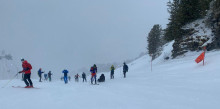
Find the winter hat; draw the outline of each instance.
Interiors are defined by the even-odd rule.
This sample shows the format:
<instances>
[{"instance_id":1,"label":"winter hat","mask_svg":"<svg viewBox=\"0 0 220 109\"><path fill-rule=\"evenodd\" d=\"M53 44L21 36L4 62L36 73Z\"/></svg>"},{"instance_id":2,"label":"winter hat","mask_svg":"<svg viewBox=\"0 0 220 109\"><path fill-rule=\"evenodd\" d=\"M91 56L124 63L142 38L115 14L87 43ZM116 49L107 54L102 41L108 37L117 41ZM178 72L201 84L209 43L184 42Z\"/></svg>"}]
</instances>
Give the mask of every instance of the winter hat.
<instances>
[{"instance_id":1,"label":"winter hat","mask_svg":"<svg viewBox=\"0 0 220 109\"><path fill-rule=\"evenodd\" d=\"M24 60L24 58L21 58L22 63Z\"/></svg>"}]
</instances>

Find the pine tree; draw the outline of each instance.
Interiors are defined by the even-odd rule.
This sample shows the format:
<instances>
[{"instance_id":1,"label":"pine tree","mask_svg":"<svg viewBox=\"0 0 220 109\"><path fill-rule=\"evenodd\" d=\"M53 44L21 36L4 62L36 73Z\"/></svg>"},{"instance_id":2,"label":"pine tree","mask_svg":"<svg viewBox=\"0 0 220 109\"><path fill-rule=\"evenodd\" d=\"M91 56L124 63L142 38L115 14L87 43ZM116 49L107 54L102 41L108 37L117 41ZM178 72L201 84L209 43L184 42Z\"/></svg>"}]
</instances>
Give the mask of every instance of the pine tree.
<instances>
[{"instance_id":1,"label":"pine tree","mask_svg":"<svg viewBox=\"0 0 220 109\"><path fill-rule=\"evenodd\" d=\"M212 5L213 5L213 10L212 10L213 12L211 16L210 16L212 20L212 24L213 28L212 28L215 35L215 37L213 43L210 45L211 46L206 48L210 50L213 49L218 48L219 50L220 46L220 0L215 0Z\"/></svg>"},{"instance_id":2,"label":"pine tree","mask_svg":"<svg viewBox=\"0 0 220 109\"><path fill-rule=\"evenodd\" d=\"M160 25L158 24L156 24L156 26L155 24L149 33L147 39L148 45L147 50L148 48L148 53L152 55L153 57L153 59L156 55L157 51L160 46L160 38L162 31L162 29Z\"/></svg>"},{"instance_id":3,"label":"pine tree","mask_svg":"<svg viewBox=\"0 0 220 109\"><path fill-rule=\"evenodd\" d=\"M167 4L168 8L168 12L170 13L170 18L167 20L171 21L167 24L167 28L165 30L165 38L167 41L171 41L171 40L175 39L175 38L180 36L180 32L179 31L181 27L178 22L178 18L177 14L178 15L180 0L173 0L173 2L169 1Z\"/></svg>"},{"instance_id":4,"label":"pine tree","mask_svg":"<svg viewBox=\"0 0 220 109\"><path fill-rule=\"evenodd\" d=\"M180 25L182 26L190 22L195 20L200 17L200 10L199 1L201 0L182 0L180 3L180 7L177 15L179 20Z\"/></svg>"}]
</instances>

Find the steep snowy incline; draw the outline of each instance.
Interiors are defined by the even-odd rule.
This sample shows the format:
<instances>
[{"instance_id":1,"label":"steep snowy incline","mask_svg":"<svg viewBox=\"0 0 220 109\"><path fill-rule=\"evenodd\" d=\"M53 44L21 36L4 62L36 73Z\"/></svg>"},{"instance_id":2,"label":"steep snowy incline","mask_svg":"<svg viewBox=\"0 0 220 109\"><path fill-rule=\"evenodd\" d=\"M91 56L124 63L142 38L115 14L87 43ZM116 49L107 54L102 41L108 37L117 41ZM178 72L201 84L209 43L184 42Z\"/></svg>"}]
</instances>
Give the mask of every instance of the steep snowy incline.
<instances>
[{"instance_id":1,"label":"steep snowy incline","mask_svg":"<svg viewBox=\"0 0 220 109\"><path fill-rule=\"evenodd\" d=\"M14 80L5 88L0 88L0 108L3 109L58 109L99 109L219 109L220 97L220 56L220 51L206 53L205 66L202 66L202 63L196 64L194 61L201 52L195 52L186 54L185 57L180 57L176 59L164 61L163 58L153 61L153 71L150 70L150 57L145 56L129 64L129 71L127 74L127 78L123 78L122 72L122 68L115 70L115 79L110 80L110 73L104 73L106 77L106 82L99 85L90 85L89 80L86 84L81 82L77 83L73 81L66 85L61 81L45 82L39 83L36 79L33 84L41 89L34 89L14 88L10 87L19 85L24 86L23 82L19 80ZM0 86L4 85L7 81L0 81ZM101 73L97 75L99 77Z\"/></svg>"}]
</instances>

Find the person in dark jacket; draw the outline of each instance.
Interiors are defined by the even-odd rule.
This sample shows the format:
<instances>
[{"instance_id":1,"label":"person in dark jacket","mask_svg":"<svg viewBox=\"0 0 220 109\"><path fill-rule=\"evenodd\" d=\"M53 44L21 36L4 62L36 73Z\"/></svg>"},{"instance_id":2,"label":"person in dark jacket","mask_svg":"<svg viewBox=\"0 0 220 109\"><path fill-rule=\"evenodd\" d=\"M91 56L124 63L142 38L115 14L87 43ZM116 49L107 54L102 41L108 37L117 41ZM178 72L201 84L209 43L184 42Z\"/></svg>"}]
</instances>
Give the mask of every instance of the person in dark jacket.
<instances>
[{"instance_id":1,"label":"person in dark jacket","mask_svg":"<svg viewBox=\"0 0 220 109\"><path fill-rule=\"evenodd\" d=\"M99 77L98 82L105 82L105 78L104 74L101 74L100 79Z\"/></svg>"},{"instance_id":2,"label":"person in dark jacket","mask_svg":"<svg viewBox=\"0 0 220 109\"><path fill-rule=\"evenodd\" d=\"M94 63L94 67L93 65L90 70L91 74L91 83L92 85L94 80L95 80L95 84L97 84L96 81L96 75L97 71L97 67Z\"/></svg>"},{"instance_id":3,"label":"person in dark jacket","mask_svg":"<svg viewBox=\"0 0 220 109\"><path fill-rule=\"evenodd\" d=\"M126 72L128 72L128 67L124 61L123 70L124 78L126 78Z\"/></svg>"},{"instance_id":4,"label":"person in dark jacket","mask_svg":"<svg viewBox=\"0 0 220 109\"><path fill-rule=\"evenodd\" d=\"M24 81L26 85L25 89L26 88L33 88L33 84L30 78L31 76L31 71L32 67L31 64L26 61L27 60L21 59L22 63L23 70L18 73L24 73Z\"/></svg>"},{"instance_id":5,"label":"person in dark jacket","mask_svg":"<svg viewBox=\"0 0 220 109\"><path fill-rule=\"evenodd\" d=\"M86 74L84 72L82 73L83 83L84 81L87 82L86 78Z\"/></svg>"},{"instance_id":6,"label":"person in dark jacket","mask_svg":"<svg viewBox=\"0 0 220 109\"><path fill-rule=\"evenodd\" d=\"M51 83L52 77L51 79L52 74L50 70L48 73L48 78Z\"/></svg>"},{"instance_id":7,"label":"person in dark jacket","mask_svg":"<svg viewBox=\"0 0 220 109\"><path fill-rule=\"evenodd\" d=\"M64 81L66 85L68 82L68 78L67 80L68 74L68 70L64 69L62 73L64 74Z\"/></svg>"},{"instance_id":8,"label":"person in dark jacket","mask_svg":"<svg viewBox=\"0 0 220 109\"><path fill-rule=\"evenodd\" d=\"M113 79L114 79L114 71L115 69L113 64L110 69L111 71L110 78Z\"/></svg>"},{"instance_id":9,"label":"person in dark jacket","mask_svg":"<svg viewBox=\"0 0 220 109\"><path fill-rule=\"evenodd\" d=\"M42 77L42 73L45 73L43 72L42 71L41 67L38 71L38 75L40 79L39 78L39 82L43 82L41 81Z\"/></svg>"}]
</instances>

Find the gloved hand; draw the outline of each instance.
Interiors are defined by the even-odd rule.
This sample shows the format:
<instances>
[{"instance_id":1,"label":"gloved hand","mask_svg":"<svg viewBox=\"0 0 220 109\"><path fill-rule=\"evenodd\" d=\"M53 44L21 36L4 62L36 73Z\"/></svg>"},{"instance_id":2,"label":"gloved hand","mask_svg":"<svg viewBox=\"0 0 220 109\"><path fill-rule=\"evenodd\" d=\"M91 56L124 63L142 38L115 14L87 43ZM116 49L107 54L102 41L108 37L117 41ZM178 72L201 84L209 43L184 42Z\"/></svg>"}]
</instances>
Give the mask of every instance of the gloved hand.
<instances>
[{"instance_id":1,"label":"gloved hand","mask_svg":"<svg viewBox=\"0 0 220 109\"><path fill-rule=\"evenodd\" d=\"M22 73L22 71L17 72L20 73Z\"/></svg>"}]
</instances>

